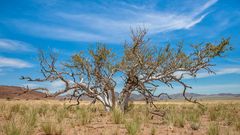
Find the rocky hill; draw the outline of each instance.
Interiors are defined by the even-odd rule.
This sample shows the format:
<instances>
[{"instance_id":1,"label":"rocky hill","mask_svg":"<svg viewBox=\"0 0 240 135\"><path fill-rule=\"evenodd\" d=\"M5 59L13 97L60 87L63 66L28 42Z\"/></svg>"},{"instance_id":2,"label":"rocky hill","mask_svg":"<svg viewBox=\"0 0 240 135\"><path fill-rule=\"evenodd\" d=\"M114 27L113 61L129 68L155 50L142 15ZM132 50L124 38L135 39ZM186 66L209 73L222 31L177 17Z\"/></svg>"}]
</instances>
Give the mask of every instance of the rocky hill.
<instances>
[{"instance_id":1,"label":"rocky hill","mask_svg":"<svg viewBox=\"0 0 240 135\"><path fill-rule=\"evenodd\" d=\"M0 86L0 98L5 99L41 99L45 98L45 94L43 93L34 91L23 94L24 91L23 88L15 86Z\"/></svg>"}]
</instances>

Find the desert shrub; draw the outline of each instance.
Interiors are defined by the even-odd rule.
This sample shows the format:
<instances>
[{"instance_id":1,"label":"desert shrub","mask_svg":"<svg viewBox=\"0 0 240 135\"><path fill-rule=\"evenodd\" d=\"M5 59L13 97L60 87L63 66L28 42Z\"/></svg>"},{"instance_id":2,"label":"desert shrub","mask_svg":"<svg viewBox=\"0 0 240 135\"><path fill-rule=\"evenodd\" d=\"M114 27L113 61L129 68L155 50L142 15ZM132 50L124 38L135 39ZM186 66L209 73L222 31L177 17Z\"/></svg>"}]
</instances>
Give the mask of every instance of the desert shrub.
<instances>
[{"instance_id":1,"label":"desert shrub","mask_svg":"<svg viewBox=\"0 0 240 135\"><path fill-rule=\"evenodd\" d=\"M112 112L112 119L115 124L120 124L124 122L124 116L123 112L119 109L114 109Z\"/></svg>"},{"instance_id":2,"label":"desert shrub","mask_svg":"<svg viewBox=\"0 0 240 135\"><path fill-rule=\"evenodd\" d=\"M218 123L211 123L209 126L207 134L210 135L219 135L219 127Z\"/></svg>"},{"instance_id":3,"label":"desert shrub","mask_svg":"<svg viewBox=\"0 0 240 135\"><path fill-rule=\"evenodd\" d=\"M126 122L125 125L125 126L129 135L136 135L137 134L139 130L141 125L141 121L139 119L135 118L131 121L130 122Z\"/></svg>"}]
</instances>

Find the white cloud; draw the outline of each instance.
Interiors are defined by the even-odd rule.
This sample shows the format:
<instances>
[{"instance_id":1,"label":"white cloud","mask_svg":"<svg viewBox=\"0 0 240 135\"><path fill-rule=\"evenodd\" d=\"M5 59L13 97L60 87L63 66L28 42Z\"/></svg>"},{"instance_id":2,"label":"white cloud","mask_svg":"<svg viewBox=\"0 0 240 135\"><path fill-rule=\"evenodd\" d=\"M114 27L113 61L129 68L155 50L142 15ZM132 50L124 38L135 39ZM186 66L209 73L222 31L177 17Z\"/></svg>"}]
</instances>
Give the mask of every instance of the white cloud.
<instances>
[{"instance_id":1,"label":"white cloud","mask_svg":"<svg viewBox=\"0 0 240 135\"><path fill-rule=\"evenodd\" d=\"M50 84L50 88L54 90L64 89L63 88L65 87L65 83L63 81L57 80L59 81L55 81L51 83Z\"/></svg>"},{"instance_id":2,"label":"white cloud","mask_svg":"<svg viewBox=\"0 0 240 135\"><path fill-rule=\"evenodd\" d=\"M240 84L210 84L208 85L193 85L191 90L190 88L188 91L188 92L195 93L206 94L210 94L225 93L238 93L239 95Z\"/></svg>"},{"instance_id":3,"label":"white cloud","mask_svg":"<svg viewBox=\"0 0 240 135\"><path fill-rule=\"evenodd\" d=\"M198 8L194 11L194 15L197 15L201 13L205 10L207 9L216 3L218 0L209 0L209 1L204 4L204 5L199 8Z\"/></svg>"},{"instance_id":4,"label":"white cloud","mask_svg":"<svg viewBox=\"0 0 240 135\"><path fill-rule=\"evenodd\" d=\"M128 32L130 27L134 27L143 26L147 27L149 29L150 33L155 33L171 31L182 29L188 29L192 27L198 23L202 21L202 19L208 14L204 14L199 17L194 16L190 14L190 15L183 14L169 13L153 12L141 11L139 14L135 13L131 15L126 19L121 20L108 18L97 15L91 14L76 14L78 15L71 14L67 14L63 13L58 15L70 21L75 21L75 22L88 24L91 29L93 29L97 30L106 35L111 36L111 33L114 32L120 33L124 33Z\"/></svg>"},{"instance_id":5,"label":"white cloud","mask_svg":"<svg viewBox=\"0 0 240 135\"><path fill-rule=\"evenodd\" d=\"M187 92L194 93L205 94L209 94L226 93L239 93L240 85L240 84L205 84L203 85L189 85L193 88L191 89L187 89ZM175 86L173 87L175 88L165 87L167 86L162 86L158 88L159 91L157 92L165 92L171 94L177 93L181 93L183 91L183 87L179 85Z\"/></svg>"},{"instance_id":6,"label":"white cloud","mask_svg":"<svg viewBox=\"0 0 240 135\"><path fill-rule=\"evenodd\" d=\"M224 90L228 89L229 90L236 89L240 88L240 84L216 84L212 85L203 85L199 86L199 85L197 86L193 86L193 90L199 90L197 91L206 90Z\"/></svg>"},{"instance_id":7,"label":"white cloud","mask_svg":"<svg viewBox=\"0 0 240 135\"><path fill-rule=\"evenodd\" d=\"M28 83L23 84L23 86L26 86L24 87L29 86L30 88L43 87L48 88L50 90L55 91L60 90L65 88L65 84L64 82L60 80L55 80L57 81L49 82L42 82Z\"/></svg>"},{"instance_id":8,"label":"white cloud","mask_svg":"<svg viewBox=\"0 0 240 135\"><path fill-rule=\"evenodd\" d=\"M23 24L19 25L17 24L19 23L15 23L20 30L27 32L32 35L37 37L41 37L55 39L66 41L92 41L93 39L99 41L103 41L104 39L105 38L101 36L93 33L83 32L83 31L67 27L61 26L51 26L43 24L34 23L27 21L22 21L21 23ZM43 33L45 34L42 34Z\"/></svg>"},{"instance_id":9,"label":"white cloud","mask_svg":"<svg viewBox=\"0 0 240 135\"><path fill-rule=\"evenodd\" d=\"M238 67L232 68L234 67L230 67L226 68L223 68L215 71L215 73L209 73L206 71L197 73L196 78L205 78L215 76L229 74L240 74L240 68ZM180 77L181 75L185 73L186 72L177 72L173 74L176 75L174 76ZM192 79L194 78L186 74L184 75L184 79Z\"/></svg>"},{"instance_id":10,"label":"white cloud","mask_svg":"<svg viewBox=\"0 0 240 135\"><path fill-rule=\"evenodd\" d=\"M33 83L27 83L22 85L25 87L34 88L41 87L41 85Z\"/></svg>"},{"instance_id":11,"label":"white cloud","mask_svg":"<svg viewBox=\"0 0 240 135\"><path fill-rule=\"evenodd\" d=\"M1 67L5 67L20 68L28 68L33 66L33 65L27 62L20 59L11 58L1 57L0 55L0 69Z\"/></svg>"},{"instance_id":12,"label":"white cloud","mask_svg":"<svg viewBox=\"0 0 240 135\"><path fill-rule=\"evenodd\" d=\"M215 71L215 74L209 74L206 72L199 73L197 74L197 78L204 78L212 76L222 75L229 74L240 74L240 68L225 68Z\"/></svg>"},{"instance_id":13,"label":"white cloud","mask_svg":"<svg viewBox=\"0 0 240 135\"><path fill-rule=\"evenodd\" d=\"M21 41L16 40L4 39L0 39L0 49L2 50L17 51L22 51L27 52L34 51L35 49L35 48L31 46L31 45Z\"/></svg>"},{"instance_id":14,"label":"white cloud","mask_svg":"<svg viewBox=\"0 0 240 135\"><path fill-rule=\"evenodd\" d=\"M156 33L165 32L184 29L188 29L194 26L202 21L207 14L205 11L211 6L217 2L217 0L210 0L201 6L195 7L191 11L186 13L169 11L159 11L154 8L154 6L149 7L145 6L134 5L126 3L122 6L118 5L119 3L115 5L111 5L107 3L101 4L94 4L95 8L98 12L91 12L81 11L82 7L78 9L75 8L79 6L72 6L71 4L72 8L64 11L60 9L52 10L48 9L45 13L45 16L53 19L47 23L49 24L30 22L32 21L22 21L18 20L14 22L14 25L22 31L22 32L30 34L35 36L60 40L75 41L96 41L113 42L117 42L122 41L128 37L129 28L132 27L144 26L148 28L150 33L154 34ZM191 6L190 4L185 6Z\"/></svg>"}]
</instances>

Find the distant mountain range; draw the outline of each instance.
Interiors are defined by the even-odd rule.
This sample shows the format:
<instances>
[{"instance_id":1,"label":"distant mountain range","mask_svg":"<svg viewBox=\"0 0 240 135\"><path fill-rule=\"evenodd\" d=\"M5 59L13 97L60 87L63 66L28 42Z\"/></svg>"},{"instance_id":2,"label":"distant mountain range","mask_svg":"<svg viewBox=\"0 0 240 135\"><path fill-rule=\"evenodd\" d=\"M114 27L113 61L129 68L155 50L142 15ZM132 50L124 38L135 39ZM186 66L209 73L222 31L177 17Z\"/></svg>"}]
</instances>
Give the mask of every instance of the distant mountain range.
<instances>
[{"instance_id":1,"label":"distant mountain range","mask_svg":"<svg viewBox=\"0 0 240 135\"><path fill-rule=\"evenodd\" d=\"M23 94L21 94L25 91L20 87L14 86L0 86L0 98L9 99L46 99L44 93L38 92L36 91ZM240 99L240 94L225 93L213 94L208 94L210 95L205 94L187 93L186 94L187 97L192 97L198 99ZM141 101L139 100L144 100L144 98L142 95L136 94L132 94L130 98L132 99L130 100L136 100ZM177 94L173 94L169 95L171 98L172 99L184 99L184 98L181 92ZM168 98L166 95L162 95L160 98L160 99L155 98L155 100L168 100ZM64 99L69 98L69 96L60 96L55 99ZM86 97L82 97L82 100L90 100L90 98ZM119 95L119 93L117 92L115 94L117 98Z\"/></svg>"}]
</instances>

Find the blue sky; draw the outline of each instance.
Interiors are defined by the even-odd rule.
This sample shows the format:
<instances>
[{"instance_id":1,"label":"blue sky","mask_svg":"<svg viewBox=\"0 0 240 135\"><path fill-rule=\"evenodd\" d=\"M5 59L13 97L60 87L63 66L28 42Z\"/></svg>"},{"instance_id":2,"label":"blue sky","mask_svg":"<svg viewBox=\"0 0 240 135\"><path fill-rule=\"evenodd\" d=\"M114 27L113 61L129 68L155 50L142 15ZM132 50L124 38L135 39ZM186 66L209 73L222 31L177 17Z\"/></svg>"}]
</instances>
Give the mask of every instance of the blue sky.
<instances>
[{"instance_id":1,"label":"blue sky","mask_svg":"<svg viewBox=\"0 0 240 135\"><path fill-rule=\"evenodd\" d=\"M149 30L149 37L151 37L153 43L160 47L164 46L167 42L173 45L182 40L186 45L186 50L192 44L208 42L218 43L224 37L231 37L231 44L235 49L231 52L227 53L227 57L212 61L218 66L212 68L216 71L216 75L210 75L201 72L196 79L187 78L184 80L194 88L190 92L211 94L214 93L240 93L240 17L240 4L239 0L173 0L169 1L165 0L144 0L146 1L136 0L117 1L111 0L91 0L44 0L40 1L28 0L0 0L0 85L13 85L24 86L28 85L34 87L38 85L44 85L54 90L63 86L60 82L55 82L51 84L38 84L22 81L18 79L21 75L39 76L39 67L36 59L37 55L36 53L38 49L48 50L51 49L57 51L60 55L60 60L66 60L74 53L87 50L90 47L95 47L95 42L105 42L117 55L121 56L123 51L123 42L129 39L129 30L136 27L143 26ZM172 93L180 92L181 88L177 86L173 89L162 87L158 90ZM121 85L116 88L120 89Z\"/></svg>"}]
</instances>

